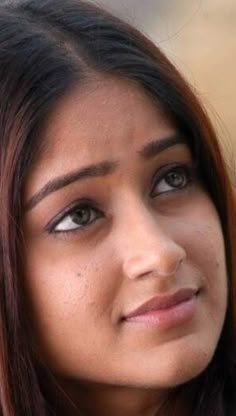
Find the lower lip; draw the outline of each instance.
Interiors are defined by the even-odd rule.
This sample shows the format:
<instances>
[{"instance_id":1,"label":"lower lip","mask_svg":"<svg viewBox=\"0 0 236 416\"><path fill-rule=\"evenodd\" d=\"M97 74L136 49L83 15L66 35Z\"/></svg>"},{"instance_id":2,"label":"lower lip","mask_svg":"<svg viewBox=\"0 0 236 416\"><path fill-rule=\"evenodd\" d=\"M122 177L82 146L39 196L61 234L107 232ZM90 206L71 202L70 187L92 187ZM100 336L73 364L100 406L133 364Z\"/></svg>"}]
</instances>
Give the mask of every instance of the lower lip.
<instances>
[{"instance_id":1,"label":"lower lip","mask_svg":"<svg viewBox=\"0 0 236 416\"><path fill-rule=\"evenodd\" d=\"M192 320L194 316L197 304L197 294L195 296L172 307L166 309L156 310L151 311L144 314L125 319L125 322L143 324L150 325L154 325L158 327L166 329L168 328L186 323Z\"/></svg>"}]
</instances>

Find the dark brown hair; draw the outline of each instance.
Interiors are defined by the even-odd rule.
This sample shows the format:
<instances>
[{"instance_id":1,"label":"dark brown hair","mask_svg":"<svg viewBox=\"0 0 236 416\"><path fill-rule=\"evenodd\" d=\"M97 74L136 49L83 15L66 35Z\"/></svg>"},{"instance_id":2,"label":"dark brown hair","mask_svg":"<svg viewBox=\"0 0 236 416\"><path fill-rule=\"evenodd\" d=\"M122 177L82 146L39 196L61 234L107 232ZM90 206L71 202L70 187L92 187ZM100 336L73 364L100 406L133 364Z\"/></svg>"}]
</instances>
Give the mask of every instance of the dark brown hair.
<instances>
[{"instance_id":1,"label":"dark brown hair","mask_svg":"<svg viewBox=\"0 0 236 416\"><path fill-rule=\"evenodd\" d=\"M0 6L0 211L1 215L0 228L0 416L46 416L57 414L55 406L49 392L52 381L49 374L34 352L29 337L29 326L21 281L22 279L20 250L21 246L21 218L22 212L21 195L25 179L40 145L38 132L60 98L76 84L91 79L94 73L108 73L118 77L132 80L142 86L146 92L152 96L188 139L189 144L198 163L203 180L220 216L225 242L228 272L229 299L226 320L214 358L206 370L196 379L174 390L172 401L187 400L185 395L190 393L193 400L191 416L226 415L226 405L230 406L235 380L235 301L235 237L236 209L231 186L223 159L213 130L206 114L192 91L176 69L153 43L133 28L99 8L78 0L29 0L6 2Z\"/></svg>"}]
</instances>

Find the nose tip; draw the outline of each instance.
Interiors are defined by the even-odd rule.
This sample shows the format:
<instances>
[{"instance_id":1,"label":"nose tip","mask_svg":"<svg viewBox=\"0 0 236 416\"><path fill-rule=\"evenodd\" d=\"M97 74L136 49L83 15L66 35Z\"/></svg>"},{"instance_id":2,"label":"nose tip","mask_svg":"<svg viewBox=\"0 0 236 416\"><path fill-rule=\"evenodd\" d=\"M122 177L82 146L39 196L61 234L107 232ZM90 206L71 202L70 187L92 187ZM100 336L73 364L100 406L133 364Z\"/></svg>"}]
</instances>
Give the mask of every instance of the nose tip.
<instances>
[{"instance_id":1,"label":"nose tip","mask_svg":"<svg viewBox=\"0 0 236 416\"><path fill-rule=\"evenodd\" d=\"M133 252L133 255L127 256L126 260L123 265L124 274L131 279L135 279L146 275L150 276L161 277L175 275L186 257L186 253L184 249L179 245L173 241L166 241L166 242L154 247L153 246L139 251L139 254L135 249L136 253Z\"/></svg>"}]
</instances>

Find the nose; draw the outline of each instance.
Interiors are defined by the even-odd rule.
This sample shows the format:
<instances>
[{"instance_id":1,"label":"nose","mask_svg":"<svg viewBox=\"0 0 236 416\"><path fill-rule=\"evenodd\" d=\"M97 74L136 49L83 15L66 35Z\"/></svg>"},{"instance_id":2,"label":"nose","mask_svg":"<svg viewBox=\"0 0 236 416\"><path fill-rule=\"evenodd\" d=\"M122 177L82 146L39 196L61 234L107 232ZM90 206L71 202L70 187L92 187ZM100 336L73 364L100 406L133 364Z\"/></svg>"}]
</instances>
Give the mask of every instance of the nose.
<instances>
[{"instance_id":1,"label":"nose","mask_svg":"<svg viewBox=\"0 0 236 416\"><path fill-rule=\"evenodd\" d=\"M135 279L146 275L165 276L175 275L181 264L186 257L186 250L171 237L171 226L167 227L170 231L168 234L163 224L160 224L157 217L154 218L147 214L138 220L137 216L135 221L132 222L132 226L125 237L124 251L123 256L123 272L129 279Z\"/></svg>"}]
</instances>

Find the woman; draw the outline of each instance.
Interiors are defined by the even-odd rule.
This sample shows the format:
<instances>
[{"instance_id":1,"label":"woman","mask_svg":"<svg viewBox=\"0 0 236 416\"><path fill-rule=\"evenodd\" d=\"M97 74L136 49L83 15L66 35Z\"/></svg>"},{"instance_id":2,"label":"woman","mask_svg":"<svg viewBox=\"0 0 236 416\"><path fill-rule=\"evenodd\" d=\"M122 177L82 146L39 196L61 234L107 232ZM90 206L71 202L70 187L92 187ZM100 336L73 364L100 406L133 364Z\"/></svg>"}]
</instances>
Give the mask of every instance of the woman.
<instances>
[{"instance_id":1,"label":"woman","mask_svg":"<svg viewBox=\"0 0 236 416\"><path fill-rule=\"evenodd\" d=\"M234 414L235 352L235 264L235 208L231 186L216 138L208 119L190 88L160 50L136 30L102 10L79 0L30 0L6 3L0 7L0 49L1 149L0 202L1 206L0 349L0 412L3 416L96 415L139 415L224 416Z\"/></svg>"}]
</instances>

